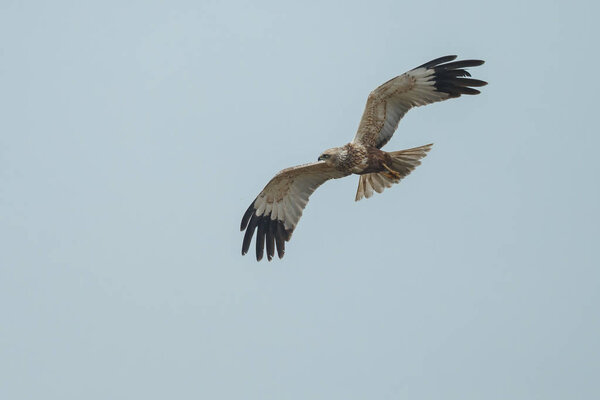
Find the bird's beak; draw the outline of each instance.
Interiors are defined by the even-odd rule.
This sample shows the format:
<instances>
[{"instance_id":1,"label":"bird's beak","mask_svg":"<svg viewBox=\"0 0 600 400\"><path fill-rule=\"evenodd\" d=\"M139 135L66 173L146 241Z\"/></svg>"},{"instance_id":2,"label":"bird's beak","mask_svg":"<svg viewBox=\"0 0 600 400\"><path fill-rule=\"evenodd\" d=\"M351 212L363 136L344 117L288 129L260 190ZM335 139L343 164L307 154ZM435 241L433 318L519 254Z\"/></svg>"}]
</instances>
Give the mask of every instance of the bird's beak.
<instances>
[{"instance_id":1,"label":"bird's beak","mask_svg":"<svg viewBox=\"0 0 600 400\"><path fill-rule=\"evenodd\" d=\"M323 160L322 156L319 156L318 159L318 161L322 161Z\"/></svg>"}]
</instances>

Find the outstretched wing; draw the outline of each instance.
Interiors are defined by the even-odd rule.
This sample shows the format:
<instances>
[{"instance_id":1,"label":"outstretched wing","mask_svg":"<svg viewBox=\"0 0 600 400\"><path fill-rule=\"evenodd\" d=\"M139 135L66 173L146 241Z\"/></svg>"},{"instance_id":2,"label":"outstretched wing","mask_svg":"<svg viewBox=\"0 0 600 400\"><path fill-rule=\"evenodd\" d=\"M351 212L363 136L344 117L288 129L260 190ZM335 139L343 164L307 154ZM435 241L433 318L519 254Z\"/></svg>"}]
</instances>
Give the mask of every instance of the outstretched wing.
<instances>
[{"instance_id":1,"label":"outstretched wing","mask_svg":"<svg viewBox=\"0 0 600 400\"><path fill-rule=\"evenodd\" d=\"M267 257L269 261L273 258L276 245L279 258L283 257L285 249L285 241L289 241L307 203L310 195L322 184L327 180L344 177L349 174L335 169L324 162L316 162L293 167L280 171L265 187L245 212L241 222L241 231L246 230L242 247L242 255L247 254L255 230L257 230L256 247L256 255L257 261L262 260L265 243L267 251Z\"/></svg>"},{"instance_id":2,"label":"outstretched wing","mask_svg":"<svg viewBox=\"0 0 600 400\"><path fill-rule=\"evenodd\" d=\"M410 108L461 96L463 94L475 95L481 93L477 90L472 88L487 85L484 81L466 78L471 74L462 68L479 66L485 62L481 60L467 60L451 62L458 56L452 55L439 58L426 63L388 81L380 86L370 93L359 127L353 142L381 148L389 141L397 127L400 120Z\"/></svg>"}]
</instances>

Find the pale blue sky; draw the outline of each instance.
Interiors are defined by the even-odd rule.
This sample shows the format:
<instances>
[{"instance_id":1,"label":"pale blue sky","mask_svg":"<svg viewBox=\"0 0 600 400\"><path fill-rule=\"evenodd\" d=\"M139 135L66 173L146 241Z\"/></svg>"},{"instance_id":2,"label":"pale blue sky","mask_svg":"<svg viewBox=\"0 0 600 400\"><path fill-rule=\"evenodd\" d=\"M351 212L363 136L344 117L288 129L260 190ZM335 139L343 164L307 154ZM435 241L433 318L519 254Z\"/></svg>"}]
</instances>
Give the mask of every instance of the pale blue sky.
<instances>
[{"instance_id":1,"label":"pale blue sky","mask_svg":"<svg viewBox=\"0 0 600 400\"><path fill-rule=\"evenodd\" d=\"M506 1L489 4L478 1L263 2L239 1L24 2L4 0L0 2L0 389L1 399L543 399L590 399L600 397L600 258L598 254L600 215L598 104L598 6L596 2ZM256 263L252 254L242 258L239 222L245 209L275 172L285 167L315 160L323 149L347 143L353 137L368 93L379 84L419 64L446 54L485 59L487 64L472 70L474 77L490 81L480 94L409 111L386 150L436 143L421 166L399 186L355 204L356 176L329 183L314 193L282 261Z\"/></svg>"}]
</instances>

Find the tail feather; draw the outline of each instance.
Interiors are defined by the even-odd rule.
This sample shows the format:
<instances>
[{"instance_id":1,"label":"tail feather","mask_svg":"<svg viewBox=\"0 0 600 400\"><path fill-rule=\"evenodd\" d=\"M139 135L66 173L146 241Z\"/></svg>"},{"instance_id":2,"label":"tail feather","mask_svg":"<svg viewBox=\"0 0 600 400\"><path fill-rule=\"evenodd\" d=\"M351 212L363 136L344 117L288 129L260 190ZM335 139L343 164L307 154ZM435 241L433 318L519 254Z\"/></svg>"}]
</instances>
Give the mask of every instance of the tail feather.
<instances>
[{"instance_id":1,"label":"tail feather","mask_svg":"<svg viewBox=\"0 0 600 400\"><path fill-rule=\"evenodd\" d=\"M364 197L369 198L373 195L373 191L378 193L382 193L384 189L390 187L411 173L417 166L421 164L420 160L426 156L433 144L424 145L424 146L398 151L388 153L392 158L392 165L388 166L394 173L387 171L362 175L360 176L355 201L359 201Z\"/></svg>"}]
</instances>

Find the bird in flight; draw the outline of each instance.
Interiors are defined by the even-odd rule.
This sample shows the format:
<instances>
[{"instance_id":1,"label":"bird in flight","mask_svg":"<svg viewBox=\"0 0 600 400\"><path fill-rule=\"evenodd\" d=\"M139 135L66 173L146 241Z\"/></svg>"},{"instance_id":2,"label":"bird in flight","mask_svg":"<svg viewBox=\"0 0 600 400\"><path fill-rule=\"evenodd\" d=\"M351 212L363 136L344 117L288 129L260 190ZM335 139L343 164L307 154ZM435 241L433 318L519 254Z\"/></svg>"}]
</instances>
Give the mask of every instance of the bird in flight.
<instances>
[{"instance_id":1,"label":"bird in flight","mask_svg":"<svg viewBox=\"0 0 600 400\"><path fill-rule=\"evenodd\" d=\"M411 108L465 95L475 95L481 92L473 87L485 86L487 82L470 78L470 74L464 68L482 65L483 60L470 60L454 61L457 56L451 55L432 60L386 82L369 94L364 112L354 139L346 145L325 150L318 156L318 161L285 169L274 176L247 209L241 221L241 231L245 231L242 246L242 256L248 252L254 234L257 230L256 245L256 258L259 262L263 257L265 246L268 260L272 260L276 248L279 258L283 257L285 250L285 242L289 241L311 194L322 184L328 180L341 178L353 174L360 175L355 201L371 197L374 191L380 193L411 173L431 148L432 144L400 151L387 152L380 150L391 138L401 119Z\"/></svg>"}]
</instances>

